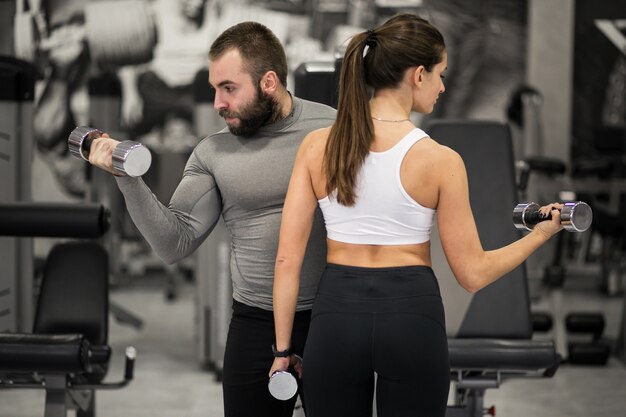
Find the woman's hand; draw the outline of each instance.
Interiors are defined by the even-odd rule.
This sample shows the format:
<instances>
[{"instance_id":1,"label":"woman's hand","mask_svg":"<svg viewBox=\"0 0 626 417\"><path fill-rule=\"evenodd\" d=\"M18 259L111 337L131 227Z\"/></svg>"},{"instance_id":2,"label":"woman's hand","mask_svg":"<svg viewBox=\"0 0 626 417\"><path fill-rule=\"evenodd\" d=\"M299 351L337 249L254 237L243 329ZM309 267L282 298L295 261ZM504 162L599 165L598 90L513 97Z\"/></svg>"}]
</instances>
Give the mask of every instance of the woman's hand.
<instances>
[{"instance_id":1,"label":"woman's hand","mask_svg":"<svg viewBox=\"0 0 626 417\"><path fill-rule=\"evenodd\" d=\"M545 217L551 216L551 220L542 221L538 223L534 228L534 230L537 230L543 234L548 239L563 229L563 226L561 225L560 214L564 206L562 203L553 203L543 206L539 209L540 213Z\"/></svg>"},{"instance_id":2,"label":"woman's hand","mask_svg":"<svg viewBox=\"0 0 626 417\"><path fill-rule=\"evenodd\" d=\"M290 367L296 371L298 378L302 378L302 359L297 355L293 354L288 357L280 358L275 358L269 373L269 378L276 372L282 371L286 371Z\"/></svg>"}]
</instances>

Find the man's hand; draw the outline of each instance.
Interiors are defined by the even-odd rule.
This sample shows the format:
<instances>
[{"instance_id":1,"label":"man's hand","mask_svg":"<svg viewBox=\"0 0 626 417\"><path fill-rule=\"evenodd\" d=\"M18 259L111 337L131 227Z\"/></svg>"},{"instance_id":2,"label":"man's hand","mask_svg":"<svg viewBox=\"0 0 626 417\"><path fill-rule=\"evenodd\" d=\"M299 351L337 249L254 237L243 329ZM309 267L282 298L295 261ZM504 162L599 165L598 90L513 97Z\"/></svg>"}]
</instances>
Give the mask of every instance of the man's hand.
<instances>
[{"instance_id":1,"label":"man's hand","mask_svg":"<svg viewBox=\"0 0 626 417\"><path fill-rule=\"evenodd\" d=\"M114 175L119 176L124 176L124 173L113 168L112 157L113 151L120 142L114 139L110 138L108 134L104 133L101 137L94 139L91 143L89 150L89 162L93 165Z\"/></svg>"}]
</instances>

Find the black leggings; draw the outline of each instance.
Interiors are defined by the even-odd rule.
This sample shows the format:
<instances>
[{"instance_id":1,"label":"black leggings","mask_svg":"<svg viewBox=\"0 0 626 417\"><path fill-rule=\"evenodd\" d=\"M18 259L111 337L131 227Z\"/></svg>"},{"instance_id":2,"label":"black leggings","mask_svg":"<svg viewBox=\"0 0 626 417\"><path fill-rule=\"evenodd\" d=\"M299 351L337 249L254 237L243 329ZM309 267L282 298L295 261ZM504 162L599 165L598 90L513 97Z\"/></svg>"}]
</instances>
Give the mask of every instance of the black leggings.
<instances>
[{"instance_id":1,"label":"black leggings","mask_svg":"<svg viewBox=\"0 0 626 417\"><path fill-rule=\"evenodd\" d=\"M423 266L368 268L335 265L329 264L324 272L314 306L303 362L304 397L307 403L307 417L371 417L374 389L374 373L378 375L376 382L377 416L382 417L396 417L412 416L443 417L445 414L450 382L450 373L443 307L436 277L431 268Z\"/></svg>"},{"instance_id":2,"label":"black leggings","mask_svg":"<svg viewBox=\"0 0 626 417\"><path fill-rule=\"evenodd\" d=\"M268 389L268 374L274 359L271 347L275 340L273 312L250 306L234 301L232 314L225 351L223 371L223 392L225 417L292 417L296 398L286 401L278 400L272 397ZM302 356L305 343L311 315L311 310L296 312L292 334L292 342L295 353Z\"/></svg>"}]
</instances>

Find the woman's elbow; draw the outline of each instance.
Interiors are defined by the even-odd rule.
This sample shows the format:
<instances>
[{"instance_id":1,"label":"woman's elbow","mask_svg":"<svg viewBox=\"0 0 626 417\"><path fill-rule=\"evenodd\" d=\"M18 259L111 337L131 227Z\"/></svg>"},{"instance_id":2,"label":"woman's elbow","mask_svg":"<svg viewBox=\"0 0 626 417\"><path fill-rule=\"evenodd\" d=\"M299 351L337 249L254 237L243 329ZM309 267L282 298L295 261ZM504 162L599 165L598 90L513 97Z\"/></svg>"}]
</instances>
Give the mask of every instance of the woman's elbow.
<instances>
[{"instance_id":1,"label":"woman's elbow","mask_svg":"<svg viewBox=\"0 0 626 417\"><path fill-rule=\"evenodd\" d=\"M484 287L484 285L480 275L475 273L461 273L456 275L457 280L463 289L472 294L476 293Z\"/></svg>"},{"instance_id":2,"label":"woman's elbow","mask_svg":"<svg viewBox=\"0 0 626 417\"><path fill-rule=\"evenodd\" d=\"M278 254L275 260L275 270L276 274L283 273L289 270L292 263L289 257L282 255Z\"/></svg>"},{"instance_id":3,"label":"woman's elbow","mask_svg":"<svg viewBox=\"0 0 626 417\"><path fill-rule=\"evenodd\" d=\"M295 275L299 276L299 270L301 266L301 262L297 258L293 256L283 255L279 253L276 258L275 263L275 277L278 277Z\"/></svg>"}]
</instances>

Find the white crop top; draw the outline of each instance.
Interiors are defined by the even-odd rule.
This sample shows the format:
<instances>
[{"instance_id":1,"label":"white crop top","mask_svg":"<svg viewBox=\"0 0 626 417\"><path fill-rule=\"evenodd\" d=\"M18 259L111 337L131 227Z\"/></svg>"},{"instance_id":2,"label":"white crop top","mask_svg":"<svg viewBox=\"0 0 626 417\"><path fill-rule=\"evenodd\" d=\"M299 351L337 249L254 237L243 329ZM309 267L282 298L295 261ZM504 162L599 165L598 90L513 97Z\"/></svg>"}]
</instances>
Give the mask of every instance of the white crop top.
<instances>
[{"instance_id":1,"label":"white crop top","mask_svg":"<svg viewBox=\"0 0 626 417\"><path fill-rule=\"evenodd\" d=\"M357 178L355 204L350 207L339 204L335 198L336 192L317 201L324 216L328 238L340 242L356 244L397 245L423 243L429 241L431 228L434 221L435 210L421 205L408 195L401 183L400 170L403 159L410 148L418 141L428 135L420 129L415 128L390 149L383 152L370 152L364 161Z\"/></svg>"}]
</instances>

